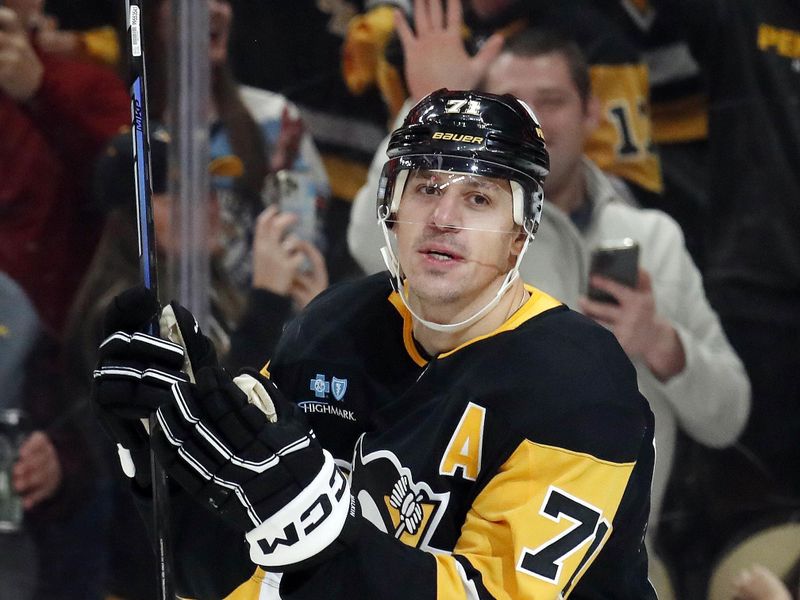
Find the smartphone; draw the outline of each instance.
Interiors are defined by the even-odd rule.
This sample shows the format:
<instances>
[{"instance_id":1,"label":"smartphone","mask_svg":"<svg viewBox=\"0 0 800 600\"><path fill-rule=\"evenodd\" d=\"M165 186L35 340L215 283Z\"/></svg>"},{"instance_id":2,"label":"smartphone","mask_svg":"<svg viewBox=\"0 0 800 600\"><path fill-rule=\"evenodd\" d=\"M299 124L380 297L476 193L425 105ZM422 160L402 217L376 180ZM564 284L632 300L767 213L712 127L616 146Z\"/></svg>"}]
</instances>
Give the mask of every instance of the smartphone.
<instances>
[{"instance_id":1,"label":"smartphone","mask_svg":"<svg viewBox=\"0 0 800 600\"><path fill-rule=\"evenodd\" d=\"M265 183L264 201L265 205L276 204L284 211L291 212L298 216L298 221L291 231L301 239L311 242L317 242L317 224L316 215L317 197L316 184L308 174L281 170L268 177Z\"/></svg>"},{"instance_id":2,"label":"smartphone","mask_svg":"<svg viewBox=\"0 0 800 600\"><path fill-rule=\"evenodd\" d=\"M611 279L629 287L636 287L638 283L639 244L630 237L618 240L609 240L604 242L592 252L589 271L589 275L599 275ZM597 301L612 303L618 303L614 297L605 292L590 285L588 289L588 297Z\"/></svg>"},{"instance_id":3,"label":"smartphone","mask_svg":"<svg viewBox=\"0 0 800 600\"><path fill-rule=\"evenodd\" d=\"M280 170L267 177L263 197L265 205L277 204L281 210L293 213L298 217L297 223L292 227L292 233L302 239L318 245L319 241L316 212L317 208L317 185L309 174L284 170ZM299 269L304 272L309 272L313 269L310 261L307 257Z\"/></svg>"}]
</instances>

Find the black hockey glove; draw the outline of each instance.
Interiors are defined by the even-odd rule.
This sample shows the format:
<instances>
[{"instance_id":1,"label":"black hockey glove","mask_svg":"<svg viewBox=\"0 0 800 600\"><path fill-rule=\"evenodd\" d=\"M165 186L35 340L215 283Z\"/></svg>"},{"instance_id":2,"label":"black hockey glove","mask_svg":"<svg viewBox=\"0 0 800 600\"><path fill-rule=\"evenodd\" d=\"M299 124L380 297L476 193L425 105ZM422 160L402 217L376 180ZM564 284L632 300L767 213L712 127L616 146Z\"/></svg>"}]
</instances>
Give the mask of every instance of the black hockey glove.
<instances>
[{"instance_id":1,"label":"black hockey glove","mask_svg":"<svg viewBox=\"0 0 800 600\"><path fill-rule=\"evenodd\" d=\"M355 533L356 508L349 491L349 482L336 466L331 455L319 445L300 408L286 400L271 381L250 370L233 380L223 369L200 369L196 384L181 383L172 387L176 402L162 405L158 411L159 429L151 441L159 460L171 477L202 503L244 533L250 545L250 557L253 562L274 571L300 567L322 560L339 549L344 537Z\"/></svg>"},{"instance_id":2,"label":"black hockey glove","mask_svg":"<svg viewBox=\"0 0 800 600\"><path fill-rule=\"evenodd\" d=\"M153 293L140 286L126 291L114 298L105 316L104 330L106 337L99 348L92 393L93 405L104 428L116 443L123 470L128 477L134 478L142 488L150 485L149 452L149 440L145 421L162 403L171 401L170 385L177 381L191 380L193 366L216 365L216 355L212 344L200 331L194 318L188 310L175 303L164 308L159 315L160 334L170 340L142 333L158 312L158 303Z\"/></svg>"}]
</instances>

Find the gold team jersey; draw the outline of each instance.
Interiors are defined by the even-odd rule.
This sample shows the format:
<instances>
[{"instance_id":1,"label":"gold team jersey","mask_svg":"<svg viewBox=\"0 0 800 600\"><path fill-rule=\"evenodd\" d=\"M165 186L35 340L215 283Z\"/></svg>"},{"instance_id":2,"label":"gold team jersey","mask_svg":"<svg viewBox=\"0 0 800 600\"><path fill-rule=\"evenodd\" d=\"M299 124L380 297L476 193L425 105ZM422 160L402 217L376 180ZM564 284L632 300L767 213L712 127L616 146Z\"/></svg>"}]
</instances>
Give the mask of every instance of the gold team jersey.
<instances>
[{"instance_id":1,"label":"gold team jersey","mask_svg":"<svg viewBox=\"0 0 800 600\"><path fill-rule=\"evenodd\" d=\"M654 148L651 116L649 108L649 88L647 67L641 63L621 63L617 64L595 64L590 67L590 75L593 91L601 103L601 119L598 127L587 141L586 154L602 169L651 192L660 193L663 187L659 157Z\"/></svg>"}]
</instances>

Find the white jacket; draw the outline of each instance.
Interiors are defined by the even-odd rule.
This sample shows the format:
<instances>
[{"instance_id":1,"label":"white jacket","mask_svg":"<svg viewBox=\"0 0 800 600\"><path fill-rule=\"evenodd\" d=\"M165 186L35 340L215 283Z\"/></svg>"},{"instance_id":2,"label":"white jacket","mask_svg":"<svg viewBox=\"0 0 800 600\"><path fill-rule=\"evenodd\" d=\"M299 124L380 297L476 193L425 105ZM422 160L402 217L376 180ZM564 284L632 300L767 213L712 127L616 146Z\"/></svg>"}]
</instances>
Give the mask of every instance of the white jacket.
<instances>
[{"instance_id":1,"label":"white jacket","mask_svg":"<svg viewBox=\"0 0 800 600\"><path fill-rule=\"evenodd\" d=\"M566 213L545 201L541 226L522 263L521 274L524 280L578 310L578 297L586 292L590 251L604 240L632 237L640 243L640 264L651 276L657 311L674 325L687 356L684 371L662 384L641 361L634 361L642 394L648 399L655 415L657 457L653 483L651 513L651 534L655 532L668 477L671 470L677 426L699 443L718 448L732 444L744 428L750 409L750 386L741 362L725 338L718 319L705 297L701 276L686 250L682 233L676 222L661 211L636 208L621 200L608 178L592 162L585 160L588 197L594 206L588 229L581 234ZM367 183L357 196L352 209L348 240L352 255L368 273L384 269L379 249L384 243L376 222L375 200L379 170L375 172L376 162Z\"/></svg>"}]
</instances>

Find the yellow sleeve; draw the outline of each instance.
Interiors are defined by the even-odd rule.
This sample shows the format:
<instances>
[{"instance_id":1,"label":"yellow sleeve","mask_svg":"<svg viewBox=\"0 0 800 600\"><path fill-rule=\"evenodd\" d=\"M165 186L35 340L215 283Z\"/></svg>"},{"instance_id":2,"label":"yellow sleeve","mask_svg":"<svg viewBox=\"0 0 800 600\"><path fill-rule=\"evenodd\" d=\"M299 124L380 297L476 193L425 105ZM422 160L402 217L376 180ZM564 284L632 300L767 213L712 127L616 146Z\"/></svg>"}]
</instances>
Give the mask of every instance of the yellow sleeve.
<instances>
[{"instance_id":1,"label":"yellow sleeve","mask_svg":"<svg viewBox=\"0 0 800 600\"><path fill-rule=\"evenodd\" d=\"M395 8L387 5L383 5L372 9L364 14L355 16L350 22L343 46L342 57L342 73L349 90L356 95L360 95L376 83L377 70L379 58L383 56L387 44L392 34L394 27L393 17Z\"/></svg>"},{"instance_id":2,"label":"yellow sleeve","mask_svg":"<svg viewBox=\"0 0 800 600\"><path fill-rule=\"evenodd\" d=\"M610 535L613 521L636 463L616 463L600 460L589 455L524 441L475 500L468 514L453 555L437 555L437 599L467 599L466 590L476 585L476 578L481 581L485 592L476 594L482 598L486 592L497 599L528 598L534 599L555 598L563 589L565 599L597 556ZM457 556L463 557L481 576L477 578L465 572L464 564Z\"/></svg>"},{"instance_id":3,"label":"yellow sleeve","mask_svg":"<svg viewBox=\"0 0 800 600\"><path fill-rule=\"evenodd\" d=\"M644 64L625 63L621 64L597 64L590 67L592 89L601 102L600 124L587 142L585 152L601 169L633 182L648 191L660 193L663 188L660 160L654 149L652 134L652 125L649 104L649 80L647 68Z\"/></svg>"}]
</instances>

